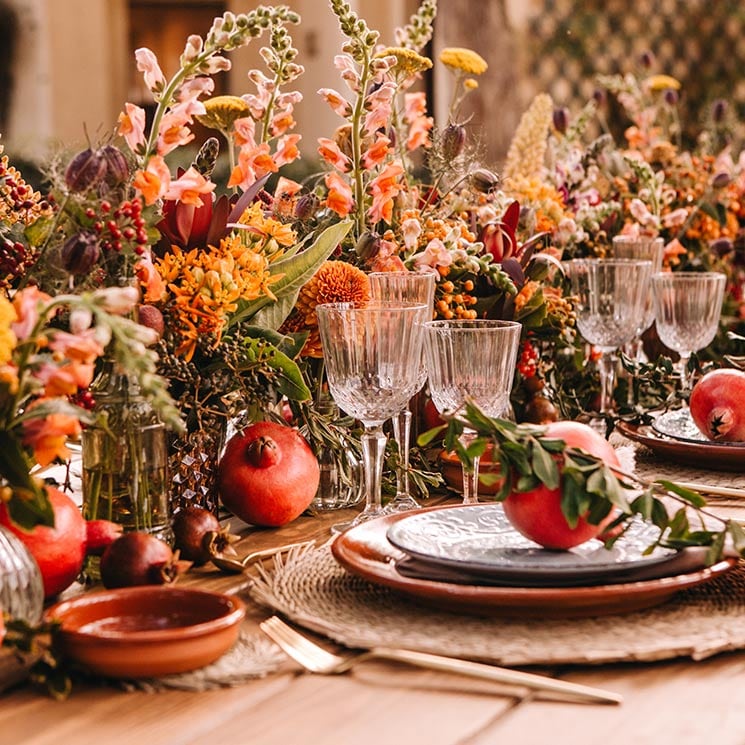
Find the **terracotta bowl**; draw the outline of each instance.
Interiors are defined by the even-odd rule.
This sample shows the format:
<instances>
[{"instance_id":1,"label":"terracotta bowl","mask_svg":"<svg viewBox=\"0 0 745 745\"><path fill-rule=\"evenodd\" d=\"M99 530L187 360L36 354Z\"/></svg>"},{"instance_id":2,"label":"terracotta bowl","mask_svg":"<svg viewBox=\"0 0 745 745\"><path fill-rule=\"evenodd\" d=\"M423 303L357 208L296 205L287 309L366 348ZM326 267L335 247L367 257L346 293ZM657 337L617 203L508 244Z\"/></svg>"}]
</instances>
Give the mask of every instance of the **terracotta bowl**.
<instances>
[{"instance_id":1,"label":"terracotta bowl","mask_svg":"<svg viewBox=\"0 0 745 745\"><path fill-rule=\"evenodd\" d=\"M459 493L463 492L463 483L462 470L460 461L455 453L443 450L440 455L441 472L445 481L448 486ZM480 460L479 473L499 473L499 464L490 462L487 457ZM498 492L501 481L498 481L488 486L479 481L479 495L493 495Z\"/></svg>"},{"instance_id":2,"label":"terracotta bowl","mask_svg":"<svg viewBox=\"0 0 745 745\"><path fill-rule=\"evenodd\" d=\"M200 668L216 660L236 642L246 607L236 597L201 590L163 586L143 586L90 593L61 602L47 609L46 618L60 620L61 628L55 642L64 655L95 673L111 677L130 678L168 675Z\"/></svg>"}]
</instances>

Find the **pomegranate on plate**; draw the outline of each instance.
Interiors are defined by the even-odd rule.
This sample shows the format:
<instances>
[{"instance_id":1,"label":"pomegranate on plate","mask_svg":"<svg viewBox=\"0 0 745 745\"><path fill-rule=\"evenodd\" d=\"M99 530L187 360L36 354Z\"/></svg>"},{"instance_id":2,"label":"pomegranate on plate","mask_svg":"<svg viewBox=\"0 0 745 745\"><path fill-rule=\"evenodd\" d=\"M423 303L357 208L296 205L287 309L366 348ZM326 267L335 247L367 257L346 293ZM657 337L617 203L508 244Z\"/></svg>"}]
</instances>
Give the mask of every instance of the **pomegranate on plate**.
<instances>
[{"instance_id":1,"label":"pomegranate on plate","mask_svg":"<svg viewBox=\"0 0 745 745\"><path fill-rule=\"evenodd\" d=\"M705 374L694 386L691 392L689 404L691 417L698 428L709 440L719 441L740 442L745 441L745 372L733 369L718 369Z\"/></svg>"},{"instance_id":2,"label":"pomegranate on plate","mask_svg":"<svg viewBox=\"0 0 745 745\"><path fill-rule=\"evenodd\" d=\"M558 488L550 489L542 484L527 492L513 491L503 502L505 514L516 530L526 537L547 548L554 549L567 549L599 536L614 517L612 510L599 524L589 523L584 514L580 516L575 527L570 527L561 508L561 482ZM598 433L587 425L570 421L559 421L546 425L546 437L563 440L568 447L580 449L603 460L607 465L620 467L620 463L612 446Z\"/></svg>"}]
</instances>

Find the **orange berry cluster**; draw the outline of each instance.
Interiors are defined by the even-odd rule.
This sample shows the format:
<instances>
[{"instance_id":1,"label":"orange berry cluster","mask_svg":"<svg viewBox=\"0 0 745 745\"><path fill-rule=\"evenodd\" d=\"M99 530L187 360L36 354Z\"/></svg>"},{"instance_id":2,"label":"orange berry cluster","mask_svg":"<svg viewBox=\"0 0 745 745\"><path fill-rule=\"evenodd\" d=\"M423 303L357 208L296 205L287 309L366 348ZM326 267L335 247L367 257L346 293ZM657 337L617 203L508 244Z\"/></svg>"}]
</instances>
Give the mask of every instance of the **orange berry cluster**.
<instances>
[{"instance_id":1,"label":"orange berry cluster","mask_svg":"<svg viewBox=\"0 0 745 745\"><path fill-rule=\"evenodd\" d=\"M435 296L435 310L438 317L447 320L453 319L464 320L471 320L477 317L476 310L471 307L476 305L478 299L470 294L474 289L474 282L470 279L453 281L447 280L437 285Z\"/></svg>"}]
</instances>

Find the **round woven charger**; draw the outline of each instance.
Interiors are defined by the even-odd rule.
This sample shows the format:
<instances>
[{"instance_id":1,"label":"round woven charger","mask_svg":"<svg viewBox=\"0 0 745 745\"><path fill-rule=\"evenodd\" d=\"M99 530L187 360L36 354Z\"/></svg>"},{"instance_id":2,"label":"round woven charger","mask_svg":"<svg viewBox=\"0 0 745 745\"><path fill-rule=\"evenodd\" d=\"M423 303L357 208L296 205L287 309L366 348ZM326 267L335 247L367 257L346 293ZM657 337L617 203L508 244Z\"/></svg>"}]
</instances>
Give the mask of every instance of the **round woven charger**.
<instances>
[{"instance_id":1,"label":"round woven charger","mask_svg":"<svg viewBox=\"0 0 745 745\"><path fill-rule=\"evenodd\" d=\"M350 575L336 563L328 546L295 553L284 559L275 558L274 568L262 571L249 590L254 600L279 612L299 624L349 647L393 646L508 665L590 663L649 661L684 656L701 659L723 651L745 648L745 564L713 582L678 594L670 601L652 609L621 615L565 620L511 620L500 618L483 618L422 608L395 592Z\"/></svg>"}]
</instances>

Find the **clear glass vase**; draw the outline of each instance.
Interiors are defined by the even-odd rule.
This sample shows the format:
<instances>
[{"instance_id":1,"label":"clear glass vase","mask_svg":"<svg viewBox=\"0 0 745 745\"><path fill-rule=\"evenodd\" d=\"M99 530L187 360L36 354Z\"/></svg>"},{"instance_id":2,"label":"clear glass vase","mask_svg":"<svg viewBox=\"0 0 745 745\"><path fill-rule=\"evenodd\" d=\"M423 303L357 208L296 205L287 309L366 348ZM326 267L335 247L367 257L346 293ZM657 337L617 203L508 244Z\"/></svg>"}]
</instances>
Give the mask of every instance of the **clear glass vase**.
<instances>
[{"instance_id":1,"label":"clear glass vase","mask_svg":"<svg viewBox=\"0 0 745 745\"><path fill-rule=\"evenodd\" d=\"M122 525L125 531L136 530L151 533L167 541L172 539L168 498L168 475L166 431L149 402L143 397L135 379L124 371L119 370L112 361L107 361L101 372L90 386L95 402L95 411L106 415L104 424L85 428L82 439L83 513L86 519L107 519Z\"/></svg>"},{"instance_id":2,"label":"clear glass vase","mask_svg":"<svg viewBox=\"0 0 745 745\"><path fill-rule=\"evenodd\" d=\"M21 540L9 530L0 525L0 610L12 618L26 621L31 624L37 624L41 619L44 596L41 574L35 561Z\"/></svg>"}]
</instances>

